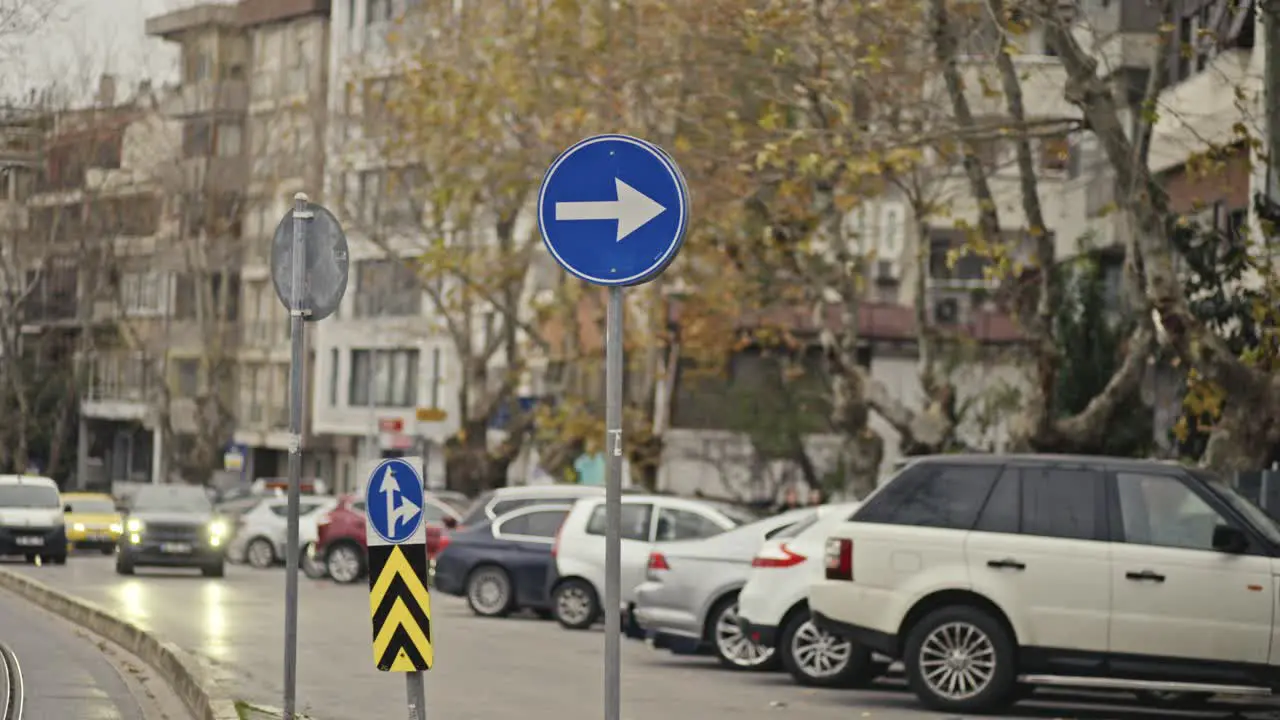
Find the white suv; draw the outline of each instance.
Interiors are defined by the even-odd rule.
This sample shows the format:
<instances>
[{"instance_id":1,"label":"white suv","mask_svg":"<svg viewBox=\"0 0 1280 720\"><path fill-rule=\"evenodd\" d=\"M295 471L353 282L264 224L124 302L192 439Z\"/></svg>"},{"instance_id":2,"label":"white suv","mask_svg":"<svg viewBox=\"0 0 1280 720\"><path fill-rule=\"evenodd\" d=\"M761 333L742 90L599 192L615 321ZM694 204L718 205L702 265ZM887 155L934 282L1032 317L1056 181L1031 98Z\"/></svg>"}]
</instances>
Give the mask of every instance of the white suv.
<instances>
[{"instance_id":1,"label":"white suv","mask_svg":"<svg viewBox=\"0 0 1280 720\"><path fill-rule=\"evenodd\" d=\"M662 495L623 495L622 502L621 554L621 581L622 609L628 615L624 625L633 636L639 631L630 618L630 607L634 601L634 588L644 580L651 543L709 537L754 520L749 515L731 507L709 502ZM600 618L605 576L605 504L603 496L577 500L562 525L553 548L556 572L551 581L552 613L565 628L586 630Z\"/></svg>"},{"instance_id":2,"label":"white suv","mask_svg":"<svg viewBox=\"0 0 1280 720\"><path fill-rule=\"evenodd\" d=\"M947 712L980 712L998 709L1018 699L1024 690L1040 685L1133 690L1156 702L1187 704L1206 700L1213 694L1269 694L1280 687L1280 632L1274 620L1280 567L1280 526L1253 504L1208 474L1160 462L1074 456L938 456L915 461L880 489L846 522L833 529L826 544L823 576L810 587L809 606L817 626L903 661L911 688L926 705Z\"/></svg>"}]
</instances>

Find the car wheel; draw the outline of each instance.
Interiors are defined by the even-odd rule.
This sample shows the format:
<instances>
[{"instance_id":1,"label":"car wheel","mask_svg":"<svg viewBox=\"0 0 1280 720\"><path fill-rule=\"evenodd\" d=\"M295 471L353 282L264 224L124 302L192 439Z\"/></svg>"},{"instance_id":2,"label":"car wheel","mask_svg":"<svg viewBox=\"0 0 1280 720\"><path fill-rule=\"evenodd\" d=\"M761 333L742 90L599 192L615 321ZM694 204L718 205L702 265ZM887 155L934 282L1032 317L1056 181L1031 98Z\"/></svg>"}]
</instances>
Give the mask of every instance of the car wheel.
<instances>
[{"instance_id":1,"label":"car wheel","mask_svg":"<svg viewBox=\"0 0 1280 720\"><path fill-rule=\"evenodd\" d=\"M587 581L579 579L569 579L558 584L553 592L552 603L552 611L556 620L566 629L581 630L587 629L594 625L600 614L600 604L594 588Z\"/></svg>"},{"instance_id":2,"label":"car wheel","mask_svg":"<svg viewBox=\"0 0 1280 720\"><path fill-rule=\"evenodd\" d=\"M314 543L308 543L307 547L304 549L300 563L301 568L306 576L311 579L316 580L324 579L328 575L326 565L317 554Z\"/></svg>"},{"instance_id":3,"label":"car wheel","mask_svg":"<svg viewBox=\"0 0 1280 720\"><path fill-rule=\"evenodd\" d=\"M326 567L329 577L339 584L351 584L361 579L365 571L365 560L358 547L354 543L344 542L329 549L326 555Z\"/></svg>"},{"instance_id":4,"label":"car wheel","mask_svg":"<svg viewBox=\"0 0 1280 720\"><path fill-rule=\"evenodd\" d=\"M1209 703L1213 696L1209 693L1165 691L1139 691L1135 694L1142 703L1161 708L1168 709L1191 710L1201 708Z\"/></svg>"},{"instance_id":5,"label":"car wheel","mask_svg":"<svg viewBox=\"0 0 1280 720\"><path fill-rule=\"evenodd\" d=\"M132 561L126 559L121 556L117 556L116 565L116 573L122 575L132 575L136 572Z\"/></svg>"},{"instance_id":6,"label":"car wheel","mask_svg":"<svg viewBox=\"0 0 1280 720\"><path fill-rule=\"evenodd\" d=\"M221 560L219 562L213 565L202 567L202 573L205 577L216 578L224 577L225 573L225 565Z\"/></svg>"},{"instance_id":7,"label":"car wheel","mask_svg":"<svg viewBox=\"0 0 1280 720\"><path fill-rule=\"evenodd\" d=\"M775 649L762 647L751 640L743 631L738 622L738 604L736 594L719 602L713 609L710 615L710 638L713 651L723 666L737 670L762 670L775 668L778 664Z\"/></svg>"},{"instance_id":8,"label":"car wheel","mask_svg":"<svg viewBox=\"0 0 1280 720\"><path fill-rule=\"evenodd\" d=\"M259 537L249 541L245 551L245 558L252 567L262 569L274 566L277 560L273 544L266 538Z\"/></svg>"},{"instance_id":9,"label":"car wheel","mask_svg":"<svg viewBox=\"0 0 1280 720\"><path fill-rule=\"evenodd\" d=\"M485 617L500 617L508 615L514 605L513 586L509 575L500 567L489 565L477 568L471 572L467 579L466 590L467 603L475 615Z\"/></svg>"},{"instance_id":10,"label":"car wheel","mask_svg":"<svg viewBox=\"0 0 1280 720\"><path fill-rule=\"evenodd\" d=\"M883 671L883 666L874 662L870 650L849 640L845 640L819 628L813 623L809 612L805 610L793 614L785 623L779 636L777 646L783 666L799 685L817 687L853 687L869 683Z\"/></svg>"},{"instance_id":11,"label":"car wheel","mask_svg":"<svg viewBox=\"0 0 1280 720\"><path fill-rule=\"evenodd\" d=\"M987 612L971 606L949 606L933 611L911 628L905 644L904 663L909 686L925 705L939 711L959 713L997 712L1016 700L1015 643L1009 632Z\"/></svg>"}]
</instances>

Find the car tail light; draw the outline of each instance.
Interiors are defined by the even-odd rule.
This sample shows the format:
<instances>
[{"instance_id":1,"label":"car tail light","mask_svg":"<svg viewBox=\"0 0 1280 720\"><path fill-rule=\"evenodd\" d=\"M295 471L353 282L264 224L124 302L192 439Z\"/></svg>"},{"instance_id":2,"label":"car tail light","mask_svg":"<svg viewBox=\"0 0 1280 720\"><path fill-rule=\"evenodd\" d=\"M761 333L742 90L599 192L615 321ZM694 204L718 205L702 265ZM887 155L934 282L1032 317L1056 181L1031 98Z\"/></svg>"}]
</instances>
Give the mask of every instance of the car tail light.
<instances>
[{"instance_id":1,"label":"car tail light","mask_svg":"<svg viewBox=\"0 0 1280 720\"><path fill-rule=\"evenodd\" d=\"M551 555L553 559L557 557L563 529L563 522L557 530L551 552Z\"/></svg>"},{"instance_id":2,"label":"car tail light","mask_svg":"<svg viewBox=\"0 0 1280 720\"><path fill-rule=\"evenodd\" d=\"M806 561L806 557L793 551L784 543L775 550L766 550L752 560L752 567L761 568L783 568L792 567Z\"/></svg>"},{"instance_id":3,"label":"car tail light","mask_svg":"<svg viewBox=\"0 0 1280 720\"><path fill-rule=\"evenodd\" d=\"M451 540L449 533L441 533L435 546L435 555L438 555L450 544Z\"/></svg>"},{"instance_id":4,"label":"car tail light","mask_svg":"<svg viewBox=\"0 0 1280 720\"><path fill-rule=\"evenodd\" d=\"M649 572L658 571L664 571L671 569L664 555L658 552L652 552L649 557L647 568Z\"/></svg>"},{"instance_id":5,"label":"car tail light","mask_svg":"<svg viewBox=\"0 0 1280 720\"><path fill-rule=\"evenodd\" d=\"M840 580L853 581L853 541L849 539L837 538L831 538L826 541L825 552L825 577L829 580Z\"/></svg>"}]
</instances>

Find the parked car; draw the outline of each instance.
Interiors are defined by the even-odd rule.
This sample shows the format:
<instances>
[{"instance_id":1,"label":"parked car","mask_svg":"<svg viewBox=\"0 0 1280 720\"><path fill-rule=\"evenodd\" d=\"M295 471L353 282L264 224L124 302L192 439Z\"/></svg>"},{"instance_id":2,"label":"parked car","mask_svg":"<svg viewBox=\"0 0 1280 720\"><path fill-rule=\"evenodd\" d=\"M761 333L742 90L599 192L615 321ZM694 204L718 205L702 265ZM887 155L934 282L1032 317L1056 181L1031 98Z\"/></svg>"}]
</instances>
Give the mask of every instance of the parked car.
<instances>
[{"instance_id":1,"label":"parked car","mask_svg":"<svg viewBox=\"0 0 1280 720\"><path fill-rule=\"evenodd\" d=\"M288 498L273 498L259 500L256 505L236 518L233 536L228 548L228 558L235 562L244 562L256 568L267 568L285 561L287 544ZM320 496L304 496L299 501L299 547L303 549L303 558L309 543L315 542L317 536L316 519L322 513L333 510L337 505L337 499Z\"/></svg>"},{"instance_id":2,"label":"parked car","mask_svg":"<svg viewBox=\"0 0 1280 720\"><path fill-rule=\"evenodd\" d=\"M64 564L67 556L67 542L65 522L65 509L56 482L49 478L29 475L0 475L0 557L11 555L23 556L29 563L39 557L56 564Z\"/></svg>"},{"instance_id":3,"label":"parked car","mask_svg":"<svg viewBox=\"0 0 1280 720\"><path fill-rule=\"evenodd\" d=\"M364 496L345 495L339 498L332 509L317 515L317 540L314 549L303 547L308 558L321 557L329 578L341 584L353 583L365 577L367 566L365 503ZM428 557L433 557L438 550L439 530L447 523L456 523L457 513L451 506L427 493L424 497L423 520L426 525Z\"/></svg>"},{"instance_id":4,"label":"parked car","mask_svg":"<svg viewBox=\"0 0 1280 720\"><path fill-rule=\"evenodd\" d=\"M211 499L201 486L158 484L141 487L133 496L128 513L124 519L125 533L116 555L116 572L123 575L132 575L138 566L186 567L199 568L206 577L220 577L224 575L226 542L229 536L227 523L216 516Z\"/></svg>"},{"instance_id":5,"label":"parked car","mask_svg":"<svg viewBox=\"0 0 1280 720\"><path fill-rule=\"evenodd\" d=\"M433 542L437 552L449 544L452 533L493 520L516 509L541 504L572 504L582 497L603 497L605 492L603 487L563 484L529 486L510 486L487 491L476 498L462 514L461 518L455 523L447 525L436 533L435 538L429 538L429 542Z\"/></svg>"},{"instance_id":6,"label":"parked car","mask_svg":"<svg viewBox=\"0 0 1280 720\"><path fill-rule=\"evenodd\" d=\"M825 547L825 574L810 587L809 604L816 625L903 661L910 687L924 704L952 714L995 710L1017 700L1022 688L1043 685L1128 689L1145 694L1150 702L1200 702L1210 693L1265 693L1280 690L1272 639L1278 629L1274 612L1280 554L1280 524L1210 474L1162 462L1071 456L933 456L915 461L868 498L851 519L834 527Z\"/></svg>"},{"instance_id":7,"label":"parked car","mask_svg":"<svg viewBox=\"0 0 1280 720\"><path fill-rule=\"evenodd\" d=\"M635 620L653 641L655 647L669 649L684 654L710 649L725 667L744 670L769 669L776 665L773 649L758 645L747 638L738 622L738 593L748 576L753 558L764 541L791 526L817 515L815 509L805 508L785 512L706 538L663 543L652 550L648 560L646 580L635 588Z\"/></svg>"},{"instance_id":8,"label":"parked car","mask_svg":"<svg viewBox=\"0 0 1280 720\"><path fill-rule=\"evenodd\" d=\"M635 587L644 579L651 543L703 538L713 536L742 524L743 516L732 517L722 509L702 501L662 495L629 495L622 497L621 560L621 587L624 627L631 636L640 637L643 633L630 617ZM554 547L556 571L552 581L553 614L562 626L571 629L588 629L601 617L605 567L605 498L598 496L577 500L561 528Z\"/></svg>"},{"instance_id":9,"label":"parked car","mask_svg":"<svg viewBox=\"0 0 1280 720\"><path fill-rule=\"evenodd\" d=\"M570 505L541 504L515 510L496 519L453 534L451 543L435 557L434 589L445 594L465 597L472 611L478 616L499 617L521 609L530 609L549 617L548 578L554 566L551 551L556 533L570 510Z\"/></svg>"},{"instance_id":10,"label":"parked car","mask_svg":"<svg viewBox=\"0 0 1280 720\"><path fill-rule=\"evenodd\" d=\"M815 626L810 617L807 602L809 585L821 565L826 538L833 528L843 522L859 507L859 502L822 505L809 519L786 528L764 543L751 563L751 570L738 597L740 623L748 638L761 646L776 649L785 669L802 685L825 687L852 687L872 680L887 670L887 664L876 660L869 649L833 635Z\"/></svg>"},{"instance_id":11,"label":"parked car","mask_svg":"<svg viewBox=\"0 0 1280 720\"><path fill-rule=\"evenodd\" d=\"M65 520L68 546L73 549L96 549L105 554L113 554L123 529L123 516L116 508L114 500L110 495L101 493L64 493L61 498L65 508Z\"/></svg>"}]
</instances>

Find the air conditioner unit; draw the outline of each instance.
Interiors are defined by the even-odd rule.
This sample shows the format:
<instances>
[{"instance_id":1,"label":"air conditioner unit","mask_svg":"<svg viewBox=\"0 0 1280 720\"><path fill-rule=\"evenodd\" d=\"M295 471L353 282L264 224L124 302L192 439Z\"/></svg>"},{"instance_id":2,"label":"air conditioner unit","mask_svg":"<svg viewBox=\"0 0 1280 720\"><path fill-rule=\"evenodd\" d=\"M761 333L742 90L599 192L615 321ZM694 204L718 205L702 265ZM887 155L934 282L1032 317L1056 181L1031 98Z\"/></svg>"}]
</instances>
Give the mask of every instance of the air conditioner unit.
<instances>
[{"instance_id":1,"label":"air conditioner unit","mask_svg":"<svg viewBox=\"0 0 1280 720\"><path fill-rule=\"evenodd\" d=\"M935 302L933 315L935 323L939 325L954 325L960 322L960 304L958 299L954 298L943 298Z\"/></svg>"}]
</instances>

